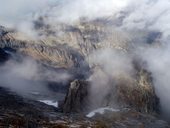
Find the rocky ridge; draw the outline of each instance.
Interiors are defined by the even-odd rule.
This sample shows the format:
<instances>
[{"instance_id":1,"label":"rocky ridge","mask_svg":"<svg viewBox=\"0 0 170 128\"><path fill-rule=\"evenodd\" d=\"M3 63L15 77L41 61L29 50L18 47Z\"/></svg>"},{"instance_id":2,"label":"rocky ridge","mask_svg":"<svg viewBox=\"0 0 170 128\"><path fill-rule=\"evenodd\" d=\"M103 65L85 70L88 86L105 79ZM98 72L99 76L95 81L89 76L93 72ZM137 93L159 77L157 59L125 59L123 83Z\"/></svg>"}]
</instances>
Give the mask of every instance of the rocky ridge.
<instances>
[{"instance_id":1,"label":"rocky ridge","mask_svg":"<svg viewBox=\"0 0 170 128\"><path fill-rule=\"evenodd\" d=\"M111 29L109 25L105 25L105 23L98 21L93 21L89 22L81 22L75 25L71 25L59 24L54 27L42 24L36 26L36 30L38 33L40 38L35 40L27 37L21 33L14 30L7 29L3 27L0 28L0 47L2 50L1 54L3 61L8 60L8 56L4 49L10 49L14 50L19 54L29 56L42 64L54 69L62 69L67 70L75 76L68 81L70 82L64 90L68 90L64 101L61 101L61 107L59 110L53 111L54 108L45 108L49 113L53 113L52 115L55 115L53 121L49 114L38 122L34 120L33 124L37 124L36 126L29 126L33 128L38 126L51 127L70 127L76 125L75 127L85 127L89 126L99 128L106 127L121 127L119 128L128 127L156 127L156 125L148 122L146 123L146 118L155 122L160 120L153 114L159 115L159 100L155 93L151 74L138 64L134 64L135 70L135 75L131 81L121 80L125 78L121 77L115 87L111 83L110 91L104 96L103 103L100 107L107 106L112 106L116 102L122 111L109 114L109 120L105 115L99 115L91 119L87 119L83 114L90 110L88 102L90 103L88 95L90 86L92 86L89 80L87 79L91 74L97 65L90 65L89 58L90 54L101 49L114 49L129 54L133 48L133 42L121 32ZM169 127L167 123L159 121L158 127ZM31 105L36 106L39 110L42 106L42 103L40 106L33 102L29 101ZM67 116L60 112L73 113L73 115ZM13 111L13 108L7 108L7 114L11 111ZM2 125L4 125L4 116L2 116ZM21 124L16 124L25 127L25 123ZM23 109L29 110L31 108L23 107ZM77 78L81 78L81 80L73 80ZM128 108L125 112L122 108ZM2 97L0 103L4 102ZM81 116L83 120L78 121ZM41 21L37 21L36 24L37 25ZM33 108L38 113L40 111ZM14 116L15 119L21 119ZM27 101L23 104L26 106ZM23 110L22 114L26 114ZM74 114L78 112L78 116ZM9 125L17 125L11 123ZM111 80L112 83L115 80ZM14 122L10 120L9 122Z\"/></svg>"}]
</instances>

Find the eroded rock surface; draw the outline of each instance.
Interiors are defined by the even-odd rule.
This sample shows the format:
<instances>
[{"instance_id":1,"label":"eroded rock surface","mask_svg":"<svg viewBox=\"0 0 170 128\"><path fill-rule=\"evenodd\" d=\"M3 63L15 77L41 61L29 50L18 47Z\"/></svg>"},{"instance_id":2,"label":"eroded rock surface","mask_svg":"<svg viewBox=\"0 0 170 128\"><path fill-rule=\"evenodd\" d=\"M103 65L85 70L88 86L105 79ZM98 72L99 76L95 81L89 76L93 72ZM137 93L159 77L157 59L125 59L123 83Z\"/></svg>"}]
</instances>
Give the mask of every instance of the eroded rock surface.
<instances>
[{"instance_id":1,"label":"eroded rock surface","mask_svg":"<svg viewBox=\"0 0 170 128\"><path fill-rule=\"evenodd\" d=\"M167 123L156 118L157 117L150 116L154 113L159 114L159 100L157 97L153 86L151 74L141 66L137 67L134 66L135 70L134 69L135 75L129 80L121 76L115 79L111 77L109 79L109 91L103 95L101 103L98 107L109 106L114 108L115 102L118 108L129 108L130 110L126 111L122 111L115 113L109 113L105 115L98 115L92 119L88 119L83 115L79 113L89 111L92 103L89 89L93 86L88 78L92 75L93 68L98 67L97 63L91 64L89 60L91 53L104 49L113 49L129 55L133 50L133 44L129 38L121 32L111 29L111 26L99 21L80 22L74 25L58 24L55 26L45 26L37 21L37 25L36 30L41 38L36 39L29 38L25 35L19 32L1 27L0 28L0 61L5 61L8 59L8 55L5 51L6 48L15 50L19 54L26 55L39 62L47 68L42 68L42 74L49 68L55 72L62 71L67 71L74 76L67 81L66 85L71 81L72 81L69 86L60 86L64 83L56 82L53 79L44 77L43 75L37 80L48 80L54 92L60 91L60 89L65 93L68 87L68 91L61 107L64 113L71 113L73 112L77 114L66 115L62 113L57 108L47 106L42 103L23 98L15 94L9 94L9 92L1 93L0 104L0 110L2 113L0 117L0 126L5 127L28 127L33 128L40 127L80 127L109 128L113 127L120 128L129 127L164 128L169 127ZM76 78L83 78L83 80L73 80ZM99 64L100 69L102 70L102 68ZM99 94L95 96L101 96Z\"/></svg>"},{"instance_id":2,"label":"eroded rock surface","mask_svg":"<svg viewBox=\"0 0 170 128\"><path fill-rule=\"evenodd\" d=\"M72 112L83 112L88 104L89 83L89 82L81 80L74 80L74 81L70 83L70 85L69 89L65 98L65 100L62 106L62 108L63 112L67 113Z\"/></svg>"},{"instance_id":3,"label":"eroded rock surface","mask_svg":"<svg viewBox=\"0 0 170 128\"><path fill-rule=\"evenodd\" d=\"M150 76L150 74L145 70L141 69L136 75L137 79L134 83L130 84L128 82L124 83L120 83L115 86L116 85L111 85L110 89L105 95L101 102L100 107L108 106L122 108L132 108L140 112L147 113L159 113L159 100L155 93L152 82ZM80 112L87 111L88 107L92 106L93 108L93 99L97 99L94 97L90 96L90 89L92 85L91 85L90 81L82 81L76 80L71 83L64 102L63 109L64 112Z\"/></svg>"}]
</instances>

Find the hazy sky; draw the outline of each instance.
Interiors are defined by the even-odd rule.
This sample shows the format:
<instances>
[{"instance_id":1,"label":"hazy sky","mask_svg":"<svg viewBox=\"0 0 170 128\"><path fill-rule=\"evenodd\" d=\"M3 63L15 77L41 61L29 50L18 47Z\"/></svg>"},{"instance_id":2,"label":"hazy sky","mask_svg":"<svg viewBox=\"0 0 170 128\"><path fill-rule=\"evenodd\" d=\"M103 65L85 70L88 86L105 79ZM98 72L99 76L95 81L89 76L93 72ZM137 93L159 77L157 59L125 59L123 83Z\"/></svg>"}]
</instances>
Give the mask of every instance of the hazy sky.
<instances>
[{"instance_id":1,"label":"hazy sky","mask_svg":"<svg viewBox=\"0 0 170 128\"><path fill-rule=\"evenodd\" d=\"M122 14L119 12L125 12L126 14L122 22L122 28L131 29L143 29L156 30L162 32L164 37L167 38L170 32L170 0L137 0L139 1L133 0L0 0L0 24L5 25L9 27L13 27L13 26L23 29L21 30L31 28L32 20L35 20L39 16L48 16L48 22L51 24L58 22L64 22L69 23L75 21L81 17L85 17L89 19L93 19L101 17L107 17L111 16L117 18Z\"/></svg>"}]
</instances>

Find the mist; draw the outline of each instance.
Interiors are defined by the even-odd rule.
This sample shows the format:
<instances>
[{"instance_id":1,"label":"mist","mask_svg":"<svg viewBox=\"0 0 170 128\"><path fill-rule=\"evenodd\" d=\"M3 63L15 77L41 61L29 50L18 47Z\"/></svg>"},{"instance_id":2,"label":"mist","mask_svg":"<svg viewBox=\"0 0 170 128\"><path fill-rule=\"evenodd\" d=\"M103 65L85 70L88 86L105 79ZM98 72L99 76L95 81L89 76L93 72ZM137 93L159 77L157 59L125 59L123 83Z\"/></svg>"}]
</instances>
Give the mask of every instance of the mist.
<instances>
[{"instance_id":1,"label":"mist","mask_svg":"<svg viewBox=\"0 0 170 128\"><path fill-rule=\"evenodd\" d=\"M19 57L14 54L13 55L18 60L11 58L2 65L0 67L0 73L1 71L0 78L0 87L2 87L8 89L12 92L16 93L19 95L30 98L31 94L49 95L51 92L51 91L48 87L48 82L54 82L61 83L68 82L68 81L71 77L71 76L68 72L60 71L54 71L47 68L44 68L42 64L37 62L37 61L29 57L22 57L24 56Z\"/></svg>"},{"instance_id":2,"label":"mist","mask_svg":"<svg viewBox=\"0 0 170 128\"><path fill-rule=\"evenodd\" d=\"M123 82L131 84L130 82L132 82L134 74L134 70L132 62L132 58L131 55L126 52L121 50L111 49L107 48L109 49L104 49L98 50L92 53L89 58L89 62L92 68L93 74L90 76L89 81L90 81L92 85L90 89L90 97L94 97L89 99L91 99L91 107L93 108L102 107L109 104L105 102L110 99L106 97L108 96L108 94L112 92L113 93L112 95L114 95L115 91L114 91L116 86ZM114 100L114 96L111 98L113 98L111 103L109 103L112 107L119 107L116 102L116 97Z\"/></svg>"},{"instance_id":3,"label":"mist","mask_svg":"<svg viewBox=\"0 0 170 128\"><path fill-rule=\"evenodd\" d=\"M135 47L132 49L132 53L140 58L147 63L146 69L152 73L153 80L157 95L160 98L161 106L163 113L170 113L169 105L170 97L169 99L170 88L169 83L170 71L169 67L170 63L170 47L169 43L170 35L170 1L168 0L120 0L47 0L12 0L14 1L6 0L0 0L1 3L0 8L1 9L0 16L0 24L9 27L15 28L19 31L26 33L32 37L37 38L37 31L35 30L33 21L37 20L40 17L45 17L45 23L49 24L53 26L58 23L71 24L76 24L83 18L88 21L102 18L107 19L111 19L112 27L119 29L131 37ZM99 50L89 56L93 59L90 60L91 65L102 67L102 71L98 70L94 72L90 79L93 84L92 90L95 95L105 89L102 98L110 88L107 88L108 83L110 83L110 79L115 79L119 76L129 76L129 74L133 74L133 67L131 63L133 57L110 49L106 49L102 51ZM7 73L2 74L0 81L5 86L20 92L23 88L23 93L31 84L24 81L19 78L29 79L37 77L38 73L36 65L33 64L33 71L29 65L33 63L27 62L29 64L25 66L25 61L23 64L11 64L9 61L6 66L0 68L1 70ZM66 80L69 76L64 74L61 80ZM10 78L15 82L10 82L9 78ZM153 46L154 44L158 44L158 46ZM16 82L15 86L12 85ZM25 72L29 72L26 75ZM99 83L95 83L96 80ZM38 83L39 85L43 83Z\"/></svg>"},{"instance_id":4,"label":"mist","mask_svg":"<svg viewBox=\"0 0 170 128\"><path fill-rule=\"evenodd\" d=\"M80 18L84 18L88 20L93 20L99 18L110 18L110 17L114 20L123 17L121 21L121 28L130 30L135 29L140 29L157 30L164 33L164 36L167 37L169 30L169 26L168 24L170 19L169 18L170 4L169 0L163 0L165 1L157 0L141 0L137 1L133 0L120 0L122 1L114 0L104 0L106 1L98 0L72 0L74 1L68 0L36 0L32 1L26 0L25 1L21 0L14 0L12 1L8 0L4 1L0 1L2 3L0 6L1 10L0 15L0 24L5 26L12 27L20 28L24 31L25 27L31 30L33 29L33 25L32 21L33 21L40 17L46 17L46 22L50 24L55 24L59 22L70 24L69 23L77 22Z\"/></svg>"},{"instance_id":5,"label":"mist","mask_svg":"<svg viewBox=\"0 0 170 128\"><path fill-rule=\"evenodd\" d=\"M153 80L155 89L157 95L160 99L161 110L162 114L168 118L169 118L170 110L169 106L170 100L169 96L170 88L169 84L170 72L169 67L170 63L170 59L169 57L170 53L170 49L169 45L164 45L157 47L153 47L145 49L145 47L142 47L146 50L145 51L144 53L140 53L140 57L148 64L143 68L145 68L152 73ZM140 51L141 52L144 50Z\"/></svg>"},{"instance_id":6,"label":"mist","mask_svg":"<svg viewBox=\"0 0 170 128\"><path fill-rule=\"evenodd\" d=\"M35 39L39 38L37 30L35 30L35 26L34 22L38 20L41 17L45 18L44 19L44 24L48 24L54 28L56 24L62 23L67 24L74 24L78 22L82 19L80 18L84 18L87 20L93 20L93 19L105 17L116 14L116 12L118 12L127 5L127 4L129 0L115 1L117 0L104 0L106 1L100 0L73 0L75 1L67 0L34 0L36 1L30 0L25 0L27 1L19 0L14 0L12 1L8 0L4 1L0 0L1 4L0 6L1 10L0 15L0 24L7 27L16 29L20 32L25 33L30 38Z\"/></svg>"},{"instance_id":7,"label":"mist","mask_svg":"<svg viewBox=\"0 0 170 128\"><path fill-rule=\"evenodd\" d=\"M35 81L37 80L39 75L38 70L38 64L34 61L28 58L24 59L24 60L19 62L11 59L12 60L7 61L4 65L0 67L1 74L0 75L0 86L11 90L12 91L17 93L20 95L24 95L22 96L29 94L27 93L36 92L42 92L46 90L47 90L44 85L44 83L40 82L41 81L37 82Z\"/></svg>"},{"instance_id":8,"label":"mist","mask_svg":"<svg viewBox=\"0 0 170 128\"><path fill-rule=\"evenodd\" d=\"M25 21L25 20L30 21L37 17L38 16L46 16L53 20L53 22L57 21L65 22L69 23L68 22L77 20L82 17L84 17L92 19L99 18L97 17L109 16L119 11L120 11L121 8L125 7L128 1L128 0L117 1L115 0L104 0L106 1L98 0L92 0L94 1L88 0L81 0L83 1L75 0L74 1L68 0L61 0L63 1L57 0L36 0L32 1L26 0L25 1L21 0L14 0L12 1L8 0L4 1L2 0L0 1L2 4L0 5L1 11L0 15L1 19L1 21L0 19L2 25L7 23L7 25L13 25L17 24L17 22L21 23ZM101 11L100 15L99 15L98 11Z\"/></svg>"}]
</instances>

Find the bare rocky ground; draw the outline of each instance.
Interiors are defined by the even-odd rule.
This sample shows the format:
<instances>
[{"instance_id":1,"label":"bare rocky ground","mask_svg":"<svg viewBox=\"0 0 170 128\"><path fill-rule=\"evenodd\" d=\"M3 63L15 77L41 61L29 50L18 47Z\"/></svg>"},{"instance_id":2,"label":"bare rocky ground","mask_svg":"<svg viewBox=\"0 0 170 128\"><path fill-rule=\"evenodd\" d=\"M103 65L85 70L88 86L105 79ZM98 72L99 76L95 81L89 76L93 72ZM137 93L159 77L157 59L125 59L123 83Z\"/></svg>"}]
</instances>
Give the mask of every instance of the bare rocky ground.
<instances>
[{"instance_id":1,"label":"bare rocky ground","mask_svg":"<svg viewBox=\"0 0 170 128\"><path fill-rule=\"evenodd\" d=\"M93 117L91 118L87 118L84 113L75 113L65 114L61 112L61 111L54 107L49 106L45 104L27 99L22 98L16 95L1 88L0 91L0 103L1 101L0 110L0 127L5 128L89 128L143 128L169 128L169 127L168 123L160 119L155 115L147 114L143 114L135 110L125 109L118 111L120 112L115 112L107 111L103 114L97 114Z\"/></svg>"},{"instance_id":2,"label":"bare rocky ground","mask_svg":"<svg viewBox=\"0 0 170 128\"><path fill-rule=\"evenodd\" d=\"M74 97L77 92L80 96L87 94L82 91L82 86L87 85L87 83L82 81L76 81L71 84L72 87L70 88L65 99L65 107L58 108L47 105L43 103L19 96L15 93L3 88L0 88L0 103L1 101L0 108L0 127L5 128L169 128L169 124L165 121L161 120L158 114L154 113L150 114L138 112L137 110L129 108L123 109L118 110L120 111L115 111L106 110L104 114L97 113L91 117L87 117L87 112L79 110L83 107L79 104L84 102L78 97ZM74 98L79 98L75 100ZM71 93L70 89L72 89ZM72 93L76 92L75 94ZM86 98L83 99L86 100Z\"/></svg>"}]
</instances>

